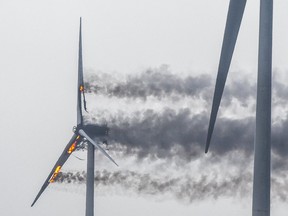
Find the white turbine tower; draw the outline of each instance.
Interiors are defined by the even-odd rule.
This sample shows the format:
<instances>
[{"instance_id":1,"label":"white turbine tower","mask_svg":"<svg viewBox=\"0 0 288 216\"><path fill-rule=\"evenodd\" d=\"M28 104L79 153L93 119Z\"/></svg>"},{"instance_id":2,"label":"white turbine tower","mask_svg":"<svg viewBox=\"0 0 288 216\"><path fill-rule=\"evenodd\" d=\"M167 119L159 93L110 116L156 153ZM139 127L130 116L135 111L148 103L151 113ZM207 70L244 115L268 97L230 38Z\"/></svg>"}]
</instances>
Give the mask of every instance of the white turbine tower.
<instances>
[{"instance_id":1,"label":"white turbine tower","mask_svg":"<svg viewBox=\"0 0 288 216\"><path fill-rule=\"evenodd\" d=\"M270 190L271 156L271 79L272 57L272 32L273 10L273 0L260 0L260 15L259 38L258 61L257 99L256 110L256 124L254 150L254 168L253 191L253 195L252 216L270 216ZM213 101L206 144L205 153L208 152L217 114L231 61L246 3L246 0L230 0L229 8L222 47Z\"/></svg>"}]
</instances>

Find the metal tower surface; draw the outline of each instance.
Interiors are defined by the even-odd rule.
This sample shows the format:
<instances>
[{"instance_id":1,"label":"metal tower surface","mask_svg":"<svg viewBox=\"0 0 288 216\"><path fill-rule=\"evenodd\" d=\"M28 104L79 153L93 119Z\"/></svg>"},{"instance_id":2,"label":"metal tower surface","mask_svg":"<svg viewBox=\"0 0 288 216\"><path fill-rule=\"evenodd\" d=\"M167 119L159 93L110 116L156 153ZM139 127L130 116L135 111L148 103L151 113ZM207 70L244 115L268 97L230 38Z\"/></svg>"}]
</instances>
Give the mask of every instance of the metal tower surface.
<instances>
[{"instance_id":1,"label":"metal tower surface","mask_svg":"<svg viewBox=\"0 0 288 216\"><path fill-rule=\"evenodd\" d=\"M86 210L85 215L88 216L94 216L94 172L95 154L95 149L93 145L89 144L88 143L87 154L87 170L86 189Z\"/></svg>"},{"instance_id":2,"label":"metal tower surface","mask_svg":"<svg viewBox=\"0 0 288 216\"><path fill-rule=\"evenodd\" d=\"M258 69L257 92L256 117L256 125L254 151L255 156L254 159L254 169L253 192L253 216L270 216L270 196L271 150L271 85L272 51L272 31L273 9L273 0L260 0L260 23L259 38Z\"/></svg>"}]
</instances>

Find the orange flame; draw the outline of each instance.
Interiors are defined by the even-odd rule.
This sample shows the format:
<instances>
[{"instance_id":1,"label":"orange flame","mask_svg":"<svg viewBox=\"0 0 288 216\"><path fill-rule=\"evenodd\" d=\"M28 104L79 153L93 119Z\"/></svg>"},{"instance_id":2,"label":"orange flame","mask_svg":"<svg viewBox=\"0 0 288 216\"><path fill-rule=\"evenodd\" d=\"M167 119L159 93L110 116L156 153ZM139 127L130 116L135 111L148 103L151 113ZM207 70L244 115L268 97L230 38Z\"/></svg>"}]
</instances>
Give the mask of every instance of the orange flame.
<instances>
[{"instance_id":1,"label":"orange flame","mask_svg":"<svg viewBox=\"0 0 288 216\"><path fill-rule=\"evenodd\" d=\"M76 138L75 142L71 145L67 152L69 154L70 154L74 151L76 147L77 141L80 137L80 136L79 134Z\"/></svg>"},{"instance_id":2,"label":"orange flame","mask_svg":"<svg viewBox=\"0 0 288 216\"><path fill-rule=\"evenodd\" d=\"M80 85L80 91L82 92L84 89L83 85Z\"/></svg>"},{"instance_id":3,"label":"orange flame","mask_svg":"<svg viewBox=\"0 0 288 216\"><path fill-rule=\"evenodd\" d=\"M59 173L61 168L61 166L57 166L52 176L49 181L51 183L52 183L56 180L55 179Z\"/></svg>"},{"instance_id":4,"label":"orange flame","mask_svg":"<svg viewBox=\"0 0 288 216\"><path fill-rule=\"evenodd\" d=\"M76 140L70 147L67 152L69 154L70 154L75 150L76 146Z\"/></svg>"}]
</instances>

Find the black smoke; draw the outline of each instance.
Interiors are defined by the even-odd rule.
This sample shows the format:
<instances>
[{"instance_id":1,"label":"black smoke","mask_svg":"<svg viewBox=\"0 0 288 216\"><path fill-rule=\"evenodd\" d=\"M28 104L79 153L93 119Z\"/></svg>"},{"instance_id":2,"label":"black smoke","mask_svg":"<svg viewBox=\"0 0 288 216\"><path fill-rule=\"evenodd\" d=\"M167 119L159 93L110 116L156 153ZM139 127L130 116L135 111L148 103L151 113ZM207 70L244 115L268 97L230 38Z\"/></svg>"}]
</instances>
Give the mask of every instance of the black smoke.
<instances>
[{"instance_id":1,"label":"black smoke","mask_svg":"<svg viewBox=\"0 0 288 216\"><path fill-rule=\"evenodd\" d=\"M186 175L174 177L166 175L167 176L161 176L151 175L147 173L140 173L133 171L125 170L112 172L105 170L95 172L95 187L119 187L125 191L125 193L134 192L139 195L166 196L171 196L181 201L188 202L210 198L216 199L220 197L234 197L232 198L250 196L252 185L252 177L251 173L243 173L240 175L229 175L224 177L216 174L212 176L200 174L194 176L190 175ZM287 201L288 193L288 179L286 174L286 177L280 181L273 177L272 180L272 193L273 199L277 199L283 201ZM57 177L56 182L67 184L86 184L86 172L69 172L65 173L61 172Z\"/></svg>"},{"instance_id":2,"label":"black smoke","mask_svg":"<svg viewBox=\"0 0 288 216\"><path fill-rule=\"evenodd\" d=\"M139 74L120 78L116 78L106 74L90 75L87 80L87 91L93 93L102 94L107 96L135 100L139 99L145 101L151 98L158 99L160 104L162 99L167 98L173 100L200 100L205 101L202 113L195 114L194 107L188 107L175 110L168 108L164 108L160 113L153 110L144 110L133 113L127 113L111 114L109 118L104 119L98 118L99 121L107 122L110 129L109 141L115 149L120 151L126 155L136 155L140 161L145 158L179 159L186 161L190 161L203 157L212 100L215 82L210 75L188 76L181 76L171 73L168 67L164 66L159 68L149 69ZM240 152L249 157L253 154L253 148L255 125L255 121L254 117L248 117L240 119L234 119L224 116L218 117L216 123L209 154L216 156L223 156L235 152ZM244 107L252 103L255 107L256 95L256 80L253 82L247 78L232 80L228 78L228 82L225 88L221 106L225 106L224 110L236 100ZM272 123L272 145L274 160L272 160L272 165L274 169L283 168L286 164L288 152L288 123L287 114L280 119ZM288 88L274 77L273 86L273 101L272 108L279 107L285 109L286 102L288 98ZM250 116L256 116L253 112Z\"/></svg>"},{"instance_id":3,"label":"black smoke","mask_svg":"<svg viewBox=\"0 0 288 216\"><path fill-rule=\"evenodd\" d=\"M165 103L167 99L173 102L177 101L181 108L176 110L169 108L164 108L160 111L149 109L143 109L139 111L126 113L121 112L112 114L104 119L100 116L96 119L101 122L107 122L111 132L108 138L111 151L119 152L124 156L136 156L139 161L149 159L188 163L205 158L210 164L214 163L220 166L226 162L223 158L229 158L229 163L224 169L237 167L237 171L233 170L226 176L219 172L213 174L211 179L211 174L198 173L194 175L172 176L159 176L152 174L135 172L126 170L111 172L105 170L96 172L95 181L96 186L118 186L126 190L130 190L143 195L169 194L178 199L190 202L194 200L211 197L216 198L220 196L240 197L251 193L252 174L245 169L252 164L255 123L255 110L247 110L252 117L243 117L237 120L225 115L218 116L212 138L208 158L204 154L204 149L215 82L210 75L190 76L181 76L171 73L167 67L161 67L157 69L149 69L137 75L117 78L104 74L90 76L85 86L88 93L103 95L110 98L126 99L145 103L151 99L155 103ZM271 139L272 147L272 195L281 201L287 201L288 189L288 177L285 173L288 169L287 161L288 149L288 121L286 107L286 103L288 95L288 89L285 84L275 79L273 83L273 99L272 110L280 107L285 114L279 118L273 119ZM255 106L256 96L256 82L243 78L231 81L228 77L228 82L225 88L220 109L230 109L236 100L242 107ZM86 179L86 173L77 172L60 173L57 182L70 183L84 183ZM181 102L186 100L203 101L200 114L198 107L181 106ZM177 164L178 169L182 167Z\"/></svg>"},{"instance_id":4,"label":"black smoke","mask_svg":"<svg viewBox=\"0 0 288 216\"><path fill-rule=\"evenodd\" d=\"M108 140L115 151L119 151L125 155L136 155L140 161L146 158L159 159L168 159L179 160L189 162L204 157L204 147L206 139L209 116L206 112L198 114L194 114L187 108L176 111L171 109L166 109L159 113L152 110L146 110L141 113L137 112L129 115L113 115L109 121L110 132ZM254 143L255 117L251 117L240 119L234 119L221 117L217 119L214 132L212 138L211 147L208 154L218 158L232 153L238 152L248 158L253 155ZM288 141L288 120L286 116L283 120L272 125L272 136L271 140L272 146L272 152L275 157L272 161L272 165L274 169L287 169ZM243 157L243 161L247 160Z\"/></svg>"},{"instance_id":5,"label":"black smoke","mask_svg":"<svg viewBox=\"0 0 288 216\"><path fill-rule=\"evenodd\" d=\"M167 109L160 113L151 110L147 110L140 114L135 113L125 117L121 115L111 119L109 125L111 129L109 140L120 144L125 154L137 154L139 158L149 157L160 158L172 158L177 156L189 161L195 159L203 155L204 149L204 145L207 133L208 114L204 113L193 115L189 108L177 110ZM253 147L253 141L254 119L250 118L239 120L234 120L227 118L218 118L214 133L211 150L216 153L222 155L235 150L243 151L248 154L252 153Z\"/></svg>"},{"instance_id":6,"label":"black smoke","mask_svg":"<svg viewBox=\"0 0 288 216\"><path fill-rule=\"evenodd\" d=\"M214 82L211 76L207 74L196 76L181 76L171 73L168 67L162 67L153 69L149 69L139 74L133 75L129 75L123 79L112 77L106 74L90 74L87 79L88 80L85 84L87 92L92 93L105 95L109 97L126 98L133 99L131 100L140 99L146 101L147 99L152 97L161 100L165 98L171 98L174 100L179 100L184 98L182 97L188 97L198 99L210 100L214 89ZM223 104L229 104L233 98L239 100L243 105L247 104L247 99L255 97L256 87L255 82L250 83L247 79L241 79L233 82L225 87L225 91L223 99Z\"/></svg>"}]
</instances>

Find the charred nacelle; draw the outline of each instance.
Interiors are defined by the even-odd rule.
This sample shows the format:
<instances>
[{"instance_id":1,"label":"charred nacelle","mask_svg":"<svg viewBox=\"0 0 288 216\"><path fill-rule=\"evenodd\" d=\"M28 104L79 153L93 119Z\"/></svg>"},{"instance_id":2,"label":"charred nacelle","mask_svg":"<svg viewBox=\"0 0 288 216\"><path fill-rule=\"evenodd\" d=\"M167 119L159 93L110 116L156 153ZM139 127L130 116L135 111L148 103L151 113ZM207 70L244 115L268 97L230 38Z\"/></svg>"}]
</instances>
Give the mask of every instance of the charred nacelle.
<instances>
[{"instance_id":1,"label":"charred nacelle","mask_svg":"<svg viewBox=\"0 0 288 216\"><path fill-rule=\"evenodd\" d=\"M89 136L94 137L101 137L108 136L109 134L109 127L108 129L107 125L94 125L90 124L92 125L85 125L83 126L83 130L86 131Z\"/></svg>"},{"instance_id":2,"label":"charred nacelle","mask_svg":"<svg viewBox=\"0 0 288 216\"><path fill-rule=\"evenodd\" d=\"M109 129L107 125L88 124L86 125L82 125L74 126L72 130L73 130L74 133L78 133L79 130L82 129L88 133L90 135L88 136L99 137L108 136L109 134Z\"/></svg>"}]
</instances>

